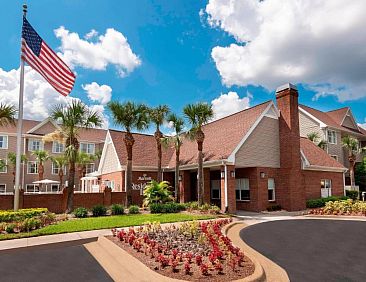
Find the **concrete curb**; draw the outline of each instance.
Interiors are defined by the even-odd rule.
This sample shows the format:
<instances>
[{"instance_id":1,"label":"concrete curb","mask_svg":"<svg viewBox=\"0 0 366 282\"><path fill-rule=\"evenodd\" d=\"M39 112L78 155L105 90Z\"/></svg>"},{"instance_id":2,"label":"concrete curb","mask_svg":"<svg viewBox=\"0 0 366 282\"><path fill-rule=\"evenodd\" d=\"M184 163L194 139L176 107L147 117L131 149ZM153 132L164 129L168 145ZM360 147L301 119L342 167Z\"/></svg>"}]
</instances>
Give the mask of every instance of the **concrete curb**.
<instances>
[{"instance_id":1,"label":"concrete curb","mask_svg":"<svg viewBox=\"0 0 366 282\"><path fill-rule=\"evenodd\" d=\"M253 262L255 266L255 272L250 276L245 278L237 281L250 282L262 282L267 281L286 282L290 281L286 271L281 267L249 246L241 239L239 234L242 229L247 227L247 225L241 221L235 221L223 227L223 233L231 239L234 245L241 248L244 252Z\"/></svg>"}]
</instances>

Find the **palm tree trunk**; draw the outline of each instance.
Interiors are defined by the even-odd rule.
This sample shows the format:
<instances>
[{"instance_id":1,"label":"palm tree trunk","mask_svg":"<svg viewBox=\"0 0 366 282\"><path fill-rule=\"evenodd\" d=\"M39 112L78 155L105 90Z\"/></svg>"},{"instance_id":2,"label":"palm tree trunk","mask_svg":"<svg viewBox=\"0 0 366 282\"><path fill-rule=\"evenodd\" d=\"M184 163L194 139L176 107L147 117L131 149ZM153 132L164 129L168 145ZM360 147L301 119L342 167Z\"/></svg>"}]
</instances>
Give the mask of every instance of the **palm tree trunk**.
<instances>
[{"instance_id":1,"label":"palm tree trunk","mask_svg":"<svg viewBox=\"0 0 366 282\"><path fill-rule=\"evenodd\" d=\"M158 167L157 178L157 182L161 182L162 180L162 167L161 169L162 163L162 153L161 138L163 137L162 134L158 128L154 135L155 137L156 142L157 146L158 158Z\"/></svg>"},{"instance_id":2,"label":"palm tree trunk","mask_svg":"<svg viewBox=\"0 0 366 282\"><path fill-rule=\"evenodd\" d=\"M73 202L74 190L75 172L75 163L74 161L70 161L69 166L69 175L68 179L67 196L67 208L66 213L71 213L73 210Z\"/></svg>"},{"instance_id":3,"label":"palm tree trunk","mask_svg":"<svg viewBox=\"0 0 366 282\"><path fill-rule=\"evenodd\" d=\"M39 165L38 169L39 181L43 180L44 176L44 167L42 162L40 162Z\"/></svg>"},{"instance_id":4,"label":"palm tree trunk","mask_svg":"<svg viewBox=\"0 0 366 282\"><path fill-rule=\"evenodd\" d=\"M198 202L199 206L203 205L203 195L204 191L203 182L203 156L202 147L202 143L199 143L198 145L199 149L200 147L202 148L198 150L198 189Z\"/></svg>"},{"instance_id":5,"label":"palm tree trunk","mask_svg":"<svg viewBox=\"0 0 366 282\"><path fill-rule=\"evenodd\" d=\"M59 170L58 176L59 174L60 188L61 188L60 191L62 188L63 177L64 173L63 175L63 170L61 167Z\"/></svg>"},{"instance_id":6,"label":"palm tree trunk","mask_svg":"<svg viewBox=\"0 0 366 282\"><path fill-rule=\"evenodd\" d=\"M355 164L352 160L352 162L350 162L350 176L351 186L352 188L355 187L355 181L354 170Z\"/></svg>"},{"instance_id":7,"label":"palm tree trunk","mask_svg":"<svg viewBox=\"0 0 366 282\"><path fill-rule=\"evenodd\" d=\"M132 204L132 159L133 145L135 141L133 136L130 132L126 132L124 139L125 144L127 153L126 177L126 188L125 186L126 194L126 201L125 206L128 207Z\"/></svg>"},{"instance_id":8,"label":"palm tree trunk","mask_svg":"<svg viewBox=\"0 0 366 282\"><path fill-rule=\"evenodd\" d=\"M176 151L176 157L175 174L175 192L176 202L180 203L180 192L179 173L180 167L179 169L180 164L180 160L179 159L180 155L180 151L178 148Z\"/></svg>"}]
</instances>

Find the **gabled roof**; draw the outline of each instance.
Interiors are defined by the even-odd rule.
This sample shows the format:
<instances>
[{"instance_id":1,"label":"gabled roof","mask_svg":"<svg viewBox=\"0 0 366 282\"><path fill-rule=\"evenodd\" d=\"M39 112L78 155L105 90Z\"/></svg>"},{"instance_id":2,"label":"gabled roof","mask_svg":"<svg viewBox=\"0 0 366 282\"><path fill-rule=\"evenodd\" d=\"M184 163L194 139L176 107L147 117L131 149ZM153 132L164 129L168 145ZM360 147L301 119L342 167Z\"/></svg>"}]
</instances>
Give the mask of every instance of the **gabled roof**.
<instances>
[{"instance_id":1,"label":"gabled roof","mask_svg":"<svg viewBox=\"0 0 366 282\"><path fill-rule=\"evenodd\" d=\"M327 126L338 130L347 132L351 134L355 134L354 133L358 134L365 135L364 132L359 129L355 129L343 126L342 124L348 112L350 112L350 108L347 107L327 112L324 112L301 104L300 103L299 107L316 119L323 123Z\"/></svg>"},{"instance_id":2,"label":"gabled roof","mask_svg":"<svg viewBox=\"0 0 366 282\"><path fill-rule=\"evenodd\" d=\"M267 109L269 105L274 102L269 101L241 111L217 120L204 125L202 129L205 135L205 138L203 146L204 158L204 162L213 161L226 160L238 145L246 134L256 122L263 112ZM197 164L197 142L188 139L184 139L180 155L181 165ZM175 155L173 155L169 163L169 167L175 167Z\"/></svg>"},{"instance_id":3,"label":"gabled roof","mask_svg":"<svg viewBox=\"0 0 366 282\"><path fill-rule=\"evenodd\" d=\"M133 147L133 166L148 167L157 167L157 148L156 144L155 137L152 135L137 133L132 133L135 140ZM109 130L110 135L113 143L119 160L121 165L124 166L126 165L127 157L127 153L124 141L125 132L121 131L113 130ZM163 148L162 153L162 166L166 167L168 164L174 151L172 148Z\"/></svg>"},{"instance_id":4,"label":"gabled roof","mask_svg":"<svg viewBox=\"0 0 366 282\"><path fill-rule=\"evenodd\" d=\"M323 167L324 168L333 168L343 170L341 169L346 169L344 166L329 155L322 149L308 139L304 137L300 137L300 145L301 151L306 159L306 166L310 168L312 167L317 168Z\"/></svg>"},{"instance_id":5,"label":"gabled roof","mask_svg":"<svg viewBox=\"0 0 366 282\"><path fill-rule=\"evenodd\" d=\"M53 120L50 117L45 119L41 122L40 122L35 126L27 131L27 133L32 134L30 133L35 133L36 131L47 124L47 123L51 123L54 128L55 126L55 129L60 129L59 125Z\"/></svg>"}]
</instances>

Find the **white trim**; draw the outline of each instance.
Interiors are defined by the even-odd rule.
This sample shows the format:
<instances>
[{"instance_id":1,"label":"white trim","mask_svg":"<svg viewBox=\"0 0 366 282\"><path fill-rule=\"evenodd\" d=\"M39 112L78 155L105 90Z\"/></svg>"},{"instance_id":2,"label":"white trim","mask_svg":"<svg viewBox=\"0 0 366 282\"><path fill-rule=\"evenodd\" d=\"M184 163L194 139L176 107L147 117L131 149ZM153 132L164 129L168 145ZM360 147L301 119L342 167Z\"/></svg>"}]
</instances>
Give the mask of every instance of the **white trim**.
<instances>
[{"instance_id":1,"label":"white trim","mask_svg":"<svg viewBox=\"0 0 366 282\"><path fill-rule=\"evenodd\" d=\"M347 116L349 116L351 119L355 127L355 129L358 129L358 124L356 122L352 112L349 106L348 109L342 120L341 125L343 126L344 121Z\"/></svg>"},{"instance_id":2,"label":"white trim","mask_svg":"<svg viewBox=\"0 0 366 282\"><path fill-rule=\"evenodd\" d=\"M251 127L248 132L247 132L239 143L230 155L229 154L228 161L234 163L235 163L235 156L236 154L246 141L258 125L266 115L271 108L273 107L278 115L279 113L276 107L273 102L272 100L262 113Z\"/></svg>"},{"instance_id":3,"label":"white trim","mask_svg":"<svg viewBox=\"0 0 366 282\"><path fill-rule=\"evenodd\" d=\"M227 165L225 164L224 168L225 180L224 184L225 198L225 211L227 210L228 206L228 182L227 178L228 176L227 169Z\"/></svg>"},{"instance_id":4,"label":"white trim","mask_svg":"<svg viewBox=\"0 0 366 282\"><path fill-rule=\"evenodd\" d=\"M118 162L117 170L115 171L122 171L122 167L120 163L118 155L113 141L110 132L110 130L108 130L106 136L103 146L102 154L100 160L97 171L101 176L102 172L102 169L104 165L106 157L107 146L110 144L112 145L113 151L117 158Z\"/></svg>"},{"instance_id":5,"label":"white trim","mask_svg":"<svg viewBox=\"0 0 366 282\"><path fill-rule=\"evenodd\" d=\"M303 166L303 170L316 171L333 172L345 172L349 169L343 168L327 167L312 165L304 167Z\"/></svg>"},{"instance_id":6,"label":"white trim","mask_svg":"<svg viewBox=\"0 0 366 282\"><path fill-rule=\"evenodd\" d=\"M42 139L43 138L35 138L31 137L33 138L28 138L28 147L27 145L28 152L33 152L37 151L37 150L33 150L31 147L32 147L31 145L33 141L39 141L40 143L39 149L38 150L45 150L44 149L44 143Z\"/></svg>"},{"instance_id":7,"label":"white trim","mask_svg":"<svg viewBox=\"0 0 366 282\"><path fill-rule=\"evenodd\" d=\"M0 147L0 150L7 150L9 146L9 135L8 134L4 134L0 133L1 138L2 137L6 137L6 147Z\"/></svg>"},{"instance_id":8,"label":"white trim","mask_svg":"<svg viewBox=\"0 0 366 282\"><path fill-rule=\"evenodd\" d=\"M346 196L346 182L345 178L346 176L346 172L343 172L343 183L344 187L343 188L344 192L344 196Z\"/></svg>"},{"instance_id":9,"label":"white trim","mask_svg":"<svg viewBox=\"0 0 366 282\"><path fill-rule=\"evenodd\" d=\"M234 163L232 162L228 162L227 159L222 159L224 160L217 160L207 161L203 163L203 167L205 168L221 166L225 164L226 163L229 165L234 165ZM180 167L180 170L185 170L196 169L198 166L198 164L189 164L185 165L181 165ZM166 169L169 170L173 171L175 168L173 167L171 168Z\"/></svg>"},{"instance_id":10,"label":"white trim","mask_svg":"<svg viewBox=\"0 0 366 282\"><path fill-rule=\"evenodd\" d=\"M4 195L7 194L7 188L6 190L7 184L5 183L0 183L0 185L4 185L5 186L5 190L4 193L1 193L0 191L0 195Z\"/></svg>"},{"instance_id":11,"label":"white trim","mask_svg":"<svg viewBox=\"0 0 366 282\"><path fill-rule=\"evenodd\" d=\"M38 173L39 167L38 166L38 162L36 161L27 161L27 174L32 175L37 175ZM33 173L30 173L29 170L29 163L35 163L37 166L37 172Z\"/></svg>"},{"instance_id":12,"label":"white trim","mask_svg":"<svg viewBox=\"0 0 366 282\"><path fill-rule=\"evenodd\" d=\"M304 162L305 162L304 167L306 167L310 166L310 163L306 157L303 151L300 149L300 153L302 158L303 158Z\"/></svg>"},{"instance_id":13,"label":"white trim","mask_svg":"<svg viewBox=\"0 0 366 282\"><path fill-rule=\"evenodd\" d=\"M81 149L81 144L87 145L86 146L87 149L86 152L83 153L85 153L89 155L91 155L95 154L96 145L97 144L89 141L87 142L80 142L79 145L79 151L82 152L83 152ZM87 152L88 150L89 145L94 145L93 152L91 153Z\"/></svg>"},{"instance_id":14,"label":"white trim","mask_svg":"<svg viewBox=\"0 0 366 282\"><path fill-rule=\"evenodd\" d=\"M314 116L312 115L300 106L298 107L299 109L299 111L303 113L318 123L319 123L320 128L324 128L328 126L323 122Z\"/></svg>"},{"instance_id":15,"label":"white trim","mask_svg":"<svg viewBox=\"0 0 366 282\"><path fill-rule=\"evenodd\" d=\"M327 143L333 145L337 145L338 143L338 139L337 141L338 135L338 133L339 131L331 129L328 128L326 131L326 139L327 137L326 141ZM335 134L335 143L329 141L329 132L334 132Z\"/></svg>"},{"instance_id":16,"label":"white trim","mask_svg":"<svg viewBox=\"0 0 366 282\"><path fill-rule=\"evenodd\" d=\"M28 132L28 134L33 132L37 130L49 122L50 122L54 125L56 129L60 130L61 129L59 125L52 119L49 117L45 119L41 122L26 132L27 134Z\"/></svg>"}]
</instances>

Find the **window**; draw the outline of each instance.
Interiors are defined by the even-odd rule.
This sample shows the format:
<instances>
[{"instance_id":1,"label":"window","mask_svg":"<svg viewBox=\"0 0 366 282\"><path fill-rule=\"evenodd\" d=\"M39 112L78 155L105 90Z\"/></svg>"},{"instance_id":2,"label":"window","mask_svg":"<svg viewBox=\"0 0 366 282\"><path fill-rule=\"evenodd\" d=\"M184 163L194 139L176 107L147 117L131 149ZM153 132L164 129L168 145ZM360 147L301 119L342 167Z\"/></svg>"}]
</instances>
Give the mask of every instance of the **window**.
<instances>
[{"instance_id":1,"label":"window","mask_svg":"<svg viewBox=\"0 0 366 282\"><path fill-rule=\"evenodd\" d=\"M275 201L275 180L272 178L268 178L268 200L271 201Z\"/></svg>"},{"instance_id":2,"label":"window","mask_svg":"<svg viewBox=\"0 0 366 282\"><path fill-rule=\"evenodd\" d=\"M323 198L331 196L332 181L329 179L322 179L321 182L321 197Z\"/></svg>"},{"instance_id":3,"label":"window","mask_svg":"<svg viewBox=\"0 0 366 282\"><path fill-rule=\"evenodd\" d=\"M35 184L26 184L26 191L24 192L29 193L38 193L39 191L39 186Z\"/></svg>"},{"instance_id":4,"label":"window","mask_svg":"<svg viewBox=\"0 0 366 282\"><path fill-rule=\"evenodd\" d=\"M88 154L94 154L95 152L95 144L91 143L80 143L80 151L83 152L87 153Z\"/></svg>"},{"instance_id":5,"label":"window","mask_svg":"<svg viewBox=\"0 0 366 282\"><path fill-rule=\"evenodd\" d=\"M328 131L328 143L333 144L337 144L337 136L336 131L332 130L328 130L327 133Z\"/></svg>"},{"instance_id":6,"label":"window","mask_svg":"<svg viewBox=\"0 0 366 282\"><path fill-rule=\"evenodd\" d=\"M338 155L331 155L331 157L337 161L338 161Z\"/></svg>"},{"instance_id":7,"label":"window","mask_svg":"<svg viewBox=\"0 0 366 282\"><path fill-rule=\"evenodd\" d=\"M37 174L38 172L38 163L35 161L28 161L27 168L27 173L30 174Z\"/></svg>"},{"instance_id":8,"label":"window","mask_svg":"<svg viewBox=\"0 0 366 282\"><path fill-rule=\"evenodd\" d=\"M39 139L29 139L28 144L28 151L34 151L43 150L43 144L41 140Z\"/></svg>"},{"instance_id":9,"label":"window","mask_svg":"<svg viewBox=\"0 0 366 282\"><path fill-rule=\"evenodd\" d=\"M52 167L51 170L53 175L58 175L60 168L56 163L52 163ZM63 173L65 176L66 172L66 167L64 167L63 169Z\"/></svg>"},{"instance_id":10,"label":"window","mask_svg":"<svg viewBox=\"0 0 366 282\"><path fill-rule=\"evenodd\" d=\"M236 179L236 200L243 201L248 201L250 200L250 196L249 179L247 178L242 178L240 179Z\"/></svg>"},{"instance_id":11,"label":"window","mask_svg":"<svg viewBox=\"0 0 366 282\"><path fill-rule=\"evenodd\" d=\"M95 171L95 164L93 163L89 163L91 164L87 164L86 167L86 174L87 174L91 173Z\"/></svg>"},{"instance_id":12,"label":"window","mask_svg":"<svg viewBox=\"0 0 366 282\"><path fill-rule=\"evenodd\" d=\"M51 191L54 192L58 192L59 190L59 184L51 184Z\"/></svg>"},{"instance_id":13,"label":"window","mask_svg":"<svg viewBox=\"0 0 366 282\"><path fill-rule=\"evenodd\" d=\"M0 149L8 149L8 136L4 135L0 135Z\"/></svg>"},{"instance_id":14,"label":"window","mask_svg":"<svg viewBox=\"0 0 366 282\"><path fill-rule=\"evenodd\" d=\"M211 199L220 199L221 197L221 181L219 180L211 180Z\"/></svg>"},{"instance_id":15,"label":"window","mask_svg":"<svg viewBox=\"0 0 366 282\"><path fill-rule=\"evenodd\" d=\"M0 184L0 194L5 194L6 192L6 184Z\"/></svg>"},{"instance_id":16,"label":"window","mask_svg":"<svg viewBox=\"0 0 366 282\"><path fill-rule=\"evenodd\" d=\"M52 153L60 153L64 152L64 144L60 143L56 141L53 141L52 148Z\"/></svg>"},{"instance_id":17,"label":"window","mask_svg":"<svg viewBox=\"0 0 366 282\"><path fill-rule=\"evenodd\" d=\"M0 159L0 173L7 173L7 160Z\"/></svg>"}]
</instances>

